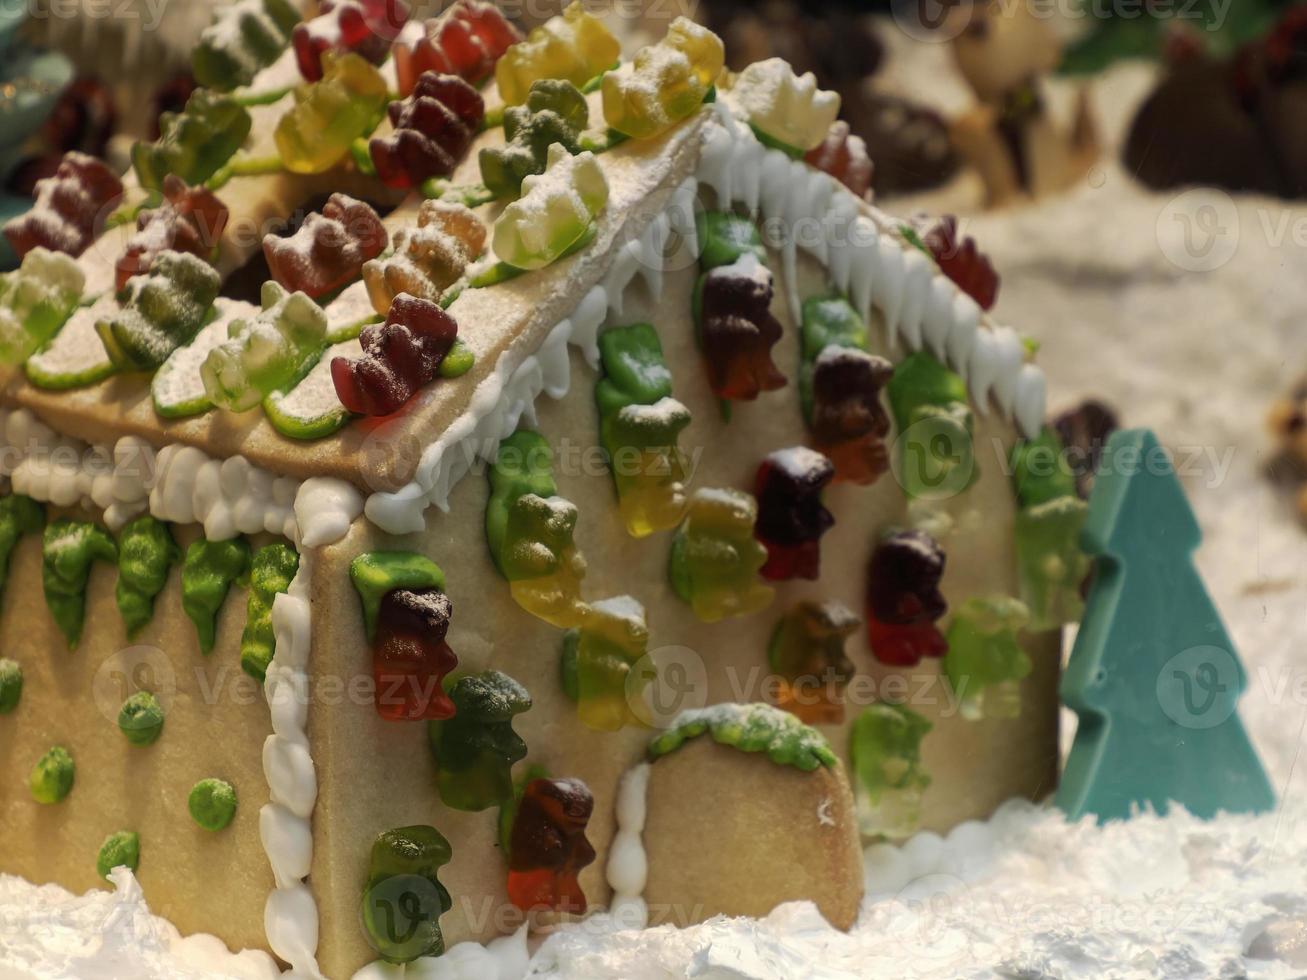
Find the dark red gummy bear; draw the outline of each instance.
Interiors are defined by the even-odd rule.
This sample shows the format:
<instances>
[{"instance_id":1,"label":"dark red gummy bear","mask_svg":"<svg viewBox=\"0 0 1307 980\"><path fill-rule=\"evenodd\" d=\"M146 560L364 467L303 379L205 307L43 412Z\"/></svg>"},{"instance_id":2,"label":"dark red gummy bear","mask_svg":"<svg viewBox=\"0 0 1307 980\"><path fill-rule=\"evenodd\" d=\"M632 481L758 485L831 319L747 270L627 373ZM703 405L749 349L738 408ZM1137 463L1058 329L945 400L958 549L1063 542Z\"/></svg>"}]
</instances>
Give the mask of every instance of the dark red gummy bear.
<instances>
[{"instance_id":1,"label":"dark red gummy bear","mask_svg":"<svg viewBox=\"0 0 1307 980\"><path fill-rule=\"evenodd\" d=\"M851 134L848 122L840 119L831 124L824 141L805 155L805 161L815 168L823 171L842 183L858 197L865 197L872 184L873 164L868 154L865 143L861 137Z\"/></svg>"},{"instance_id":2,"label":"dark red gummy bear","mask_svg":"<svg viewBox=\"0 0 1307 980\"><path fill-rule=\"evenodd\" d=\"M333 193L319 212L310 214L295 234L285 237L269 234L264 237L263 248L272 278L289 291L301 291L315 299L337 289L358 277L365 262L381 254L388 244L388 233L374 209L369 205L342 193Z\"/></svg>"},{"instance_id":3,"label":"dark red gummy bear","mask_svg":"<svg viewBox=\"0 0 1307 980\"><path fill-rule=\"evenodd\" d=\"M870 485L889 468L889 456L885 441L890 428L890 419L881 402L881 390L893 375L893 365L886 359L849 347L829 346L820 353L813 366L811 426L816 447L834 463L836 481Z\"/></svg>"},{"instance_id":4,"label":"dark red gummy bear","mask_svg":"<svg viewBox=\"0 0 1307 980\"><path fill-rule=\"evenodd\" d=\"M956 216L945 215L921 237L923 241L939 265L942 272L985 311L991 309L996 300L1000 279L987 256L979 250L974 239L970 235L959 241Z\"/></svg>"},{"instance_id":5,"label":"dark red gummy bear","mask_svg":"<svg viewBox=\"0 0 1307 980\"><path fill-rule=\"evenodd\" d=\"M386 58L394 41L409 19L409 10L403 0L322 0L317 18L296 25L292 33L292 40L300 72L307 81L314 82L323 78L322 55L328 51L356 53L375 65L380 65Z\"/></svg>"},{"instance_id":6,"label":"dark red gummy bear","mask_svg":"<svg viewBox=\"0 0 1307 980\"><path fill-rule=\"evenodd\" d=\"M207 261L221 238L229 217L229 209L213 192L202 186L190 187L176 174L167 174L164 179L162 189L164 200L159 207L141 211L137 218L137 231L129 238L116 266L116 288L121 290L131 277L148 272L159 254L167 250L191 254Z\"/></svg>"},{"instance_id":7,"label":"dark red gummy bear","mask_svg":"<svg viewBox=\"0 0 1307 980\"><path fill-rule=\"evenodd\" d=\"M441 363L457 338L457 325L453 318L435 303L402 293L393 300L385 323L365 327L359 337L365 353L359 358L335 357L330 366L337 395L344 406L353 413L371 416L385 416L398 411L423 387L435 379Z\"/></svg>"},{"instance_id":8,"label":"dark red gummy bear","mask_svg":"<svg viewBox=\"0 0 1307 980\"><path fill-rule=\"evenodd\" d=\"M773 289L770 272L758 265L752 273L740 272L729 266L715 268L704 277L701 298L700 339L707 365L710 386L717 398L753 401L760 392L778 389L787 383L771 359L771 349L782 337L782 328L770 311Z\"/></svg>"},{"instance_id":9,"label":"dark red gummy bear","mask_svg":"<svg viewBox=\"0 0 1307 980\"><path fill-rule=\"evenodd\" d=\"M381 601L373 649L373 677L376 688L375 703L378 714L384 719L394 721L437 720L447 719L455 715L455 706L444 690L442 679L457 666L457 658L445 640L452 613L452 605L447 595L436 589L401 589L386 592Z\"/></svg>"},{"instance_id":10,"label":"dark red gummy bear","mask_svg":"<svg viewBox=\"0 0 1307 980\"><path fill-rule=\"evenodd\" d=\"M522 35L493 4L467 0L459 0L440 16L426 21L420 36L410 44L406 35L395 47L396 73L401 94L410 94L422 74L428 71L457 75L472 83L480 82L489 76L498 60L508 48L522 39Z\"/></svg>"},{"instance_id":11,"label":"dark red gummy bear","mask_svg":"<svg viewBox=\"0 0 1307 980\"><path fill-rule=\"evenodd\" d=\"M578 779L540 779L527 783L511 832L507 889L510 901L520 910L549 909L575 914L585 913L587 901L578 881L579 872L594 861L596 853L584 834L593 809L593 797L587 786Z\"/></svg>"},{"instance_id":12,"label":"dark red gummy bear","mask_svg":"<svg viewBox=\"0 0 1307 980\"><path fill-rule=\"evenodd\" d=\"M945 554L933 537L923 531L911 530L890 534L877 545L870 562L867 595L867 612L870 646L877 661L893 666L915 666L924 657L939 658L947 652L947 641L935 624L948 607L938 587L945 567Z\"/></svg>"},{"instance_id":13,"label":"dark red gummy bear","mask_svg":"<svg viewBox=\"0 0 1307 980\"><path fill-rule=\"evenodd\" d=\"M86 249L94 238L99 225L122 196L123 188L121 181L104 163L83 153L71 151L64 155L54 174L35 183L33 208L4 225L4 235L19 258L37 246L76 257Z\"/></svg>"},{"instance_id":14,"label":"dark red gummy bear","mask_svg":"<svg viewBox=\"0 0 1307 980\"><path fill-rule=\"evenodd\" d=\"M820 453L801 447L776 451L768 455L760 465L755 478L755 491L758 507L755 535L768 551L768 559L760 570L762 576L771 580L799 578L814 580L820 576L820 537L834 525L834 518L822 504L821 492L834 476L834 468L829 459Z\"/></svg>"},{"instance_id":15,"label":"dark red gummy bear","mask_svg":"<svg viewBox=\"0 0 1307 980\"><path fill-rule=\"evenodd\" d=\"M391 102L387 111L395 131L390 136L373 138L369 145L372 160L379 178L390 187L410 188L431 177L448 177L468 150L484 118L484 103L480 94L468 83L456 75L424 72L411 93L405 100Z\"/></svg>"}]
</instances>

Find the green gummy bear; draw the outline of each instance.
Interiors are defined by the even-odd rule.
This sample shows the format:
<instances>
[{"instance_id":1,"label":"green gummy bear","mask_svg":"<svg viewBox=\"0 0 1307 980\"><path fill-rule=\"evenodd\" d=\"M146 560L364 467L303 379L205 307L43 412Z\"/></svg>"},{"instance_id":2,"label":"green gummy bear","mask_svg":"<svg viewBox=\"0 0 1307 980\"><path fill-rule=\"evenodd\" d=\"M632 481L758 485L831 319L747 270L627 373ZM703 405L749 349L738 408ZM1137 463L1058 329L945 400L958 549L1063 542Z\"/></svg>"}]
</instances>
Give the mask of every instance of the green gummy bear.
<instances>
[{"instance_id":1,"label":"green gummy bear","mask_svg":"<svg viewBox=\"0 0 1307 980\"><path fill-rule=\"evenodd\" d=\"M16 709L21 699L23 683L23 675L21 667L16 661L8 658L0 658L0 714L10 714Z\"/></svg>"},{"instance_id":2,"label":"green gummy bear","mask_svg":"<svg viewBox=\"0 0 1307 980\"><path fill-rule=\"evenodd\" d=\"M130 640L152 619L154 599L165 587L171 566L180 561L181 553L167 525L151 515L143 515L128 523L121 532L119 542L118 580L116 587L116 601Z\"/></svg>"},{"instance_id":3,"label":"green gummy bear","mask_svg":"<svg viewBox=\"0 0 1307 980\"><path fill-rule=\"evenodd\" d=\"M139 864L139 837L137 833L128 831L118 831L107 836L102 844L97 857L97 874L107 880L111 871L120 866L128 868L133 873L137 871Z\"/></svg>"},{"instance_id":4,"label":"green gummy bear","mask_svg":"<svg viewBox=\"0 0 1307 980\"><path fill-rule=\"evenodd\" d=\"M1061 497L1077 495L1075 478L1065 454L1059 437L1052 428L1045 426L1036 438L1017 442L1011 453L1011 480L1019 508L1026 508L1049 502Z\"/></svg>"},{"instance_id":5,"label":"green gummy bear","mask_svg":"<svg viewBox=\"0 0 1307 980\"><path fill-rule=\"evenodd\" d=\"M234 817L237 806L237 797L234 787L224 780L213 778L205 778L195 784L188 797L188 809L195 823L202 828L211 832L217 832L227 827Z\"/></svg>"},{"instance_id":6,"label":"green gummy bear","mask_svg":"<svg viewBox=\"0 0 1307 980\"><path fill-rule=\"evenodd\" d=\"M437 786L443 803L452 808L467 811L477 811L501 804L513 796L512 766L527 755L527 746L512 728L512 719L532 707L531 697L524 687L507 675L494 670L459 678L448 691L457 711L451 719L428 722L429 744L437 765Z\"/></svg>"},{"instance_id":7,"label":"green gummy bear","mask_svg":"<svg viewBox=\"0 0 1307 980\"><path fill-rule=\"evenodd\" d=\"M865 351L870 349L869 333L863 318L843 296L816 296L803 301L801 312L801 363L799 375L800 401L805 420L811 425L814 401L813 378L817 359L823 350L833 346Z\"/></svg>"},{"instance_id":8,"label":"green gummy bear","mask_svg":"<svg viewBox=\"0 0 1307 980\"><path fill-rule=\"evenodd\" d=\"M273 63L290 42L293 28L300 20L300 14L285 0L238 0L216 13L212 24L201 33L199 42L191 56L192 71L199 85L225 92L249 84L260 70Z\"/></svg>"},{"instance_id":9,"label":"green gummy bear","mask_svg":"<svg viewBox=\"0 0 1307 980\"><path fill-rule=\"evenodd\" d=\"M556 495L557 488L552 475L552 451L544 437L530 430L520 429L501 442L494 464L488 470L491 491L486 510L486 530L492 556L501 573L508 577L505 562L505 546L508 532L510 511L520 498L528 494L547 499Z\"/></svg>"},{"instance_id":10,"label":"green gummy bear","mask_svg":"<svg viewBox=\"0 0 1307 980\"><path fill-rule=\"evenodd\" d=\"M29 777L29 789L36 802L44 804L55 804L66 798L73 786L75 779L75 764L68 750L61 746L54 746L39 759L33 768Z\"/></svg>"},{"instance_id":11,"label":"green gummy bear","mask_svg":"<svg viewBox=\"0 0 1307 980\"><path fill-rule=\"evenodd\" d=\"M161 734L165 721L164 711L154 694L148 691L138 691L125 700L120 710L117 720L118 727L129 743L139 746L146 746L154 743Z\"/></svg>"},{"instance_id":12,"label":"green gummy bear","mask_svg":"<svg viewBox=\"0 0 1307 980\"><path fill-rule=\"evenodd\" d=\"M44 532L42 578L46 601L56 623L67 640L70 649L76 649L84 623L86 592L92 564L96 560L115 564L118 557L117 546L107 531L92 523L59 519L50 524Z\"/></svg>"},{"instance_id":13,"label":"green gummy bear","mask_svg":"<svg viewBox=\"0 0 1307 980\"><path fill-rule=\"evenodd\" d=\"M948 644L943 667L952 688L959 697L963 716L973 720L981 718L1016 718L1020 712L1020 698L1017 683L1031 672L1033 663L1018 643L1017 635L1029 622L1029 612L1021 601L1007 596L998 595L969 599L956 610L946 635Z\"/></svg>"},{"instance_id":14,"label":"green gummy bear","mask_svg":"<svg viewBox=\"0 0 1307 980\"><path fill-rule=\"evenodd\" d=\"M189 343L205 323L221 285L219 274L204 261L191 254L166 251L158 256L147 274L133 277L119 294L121 309L111 317L97 321L95 326L108 355L115 365L126 370L152 371L162 365L173 351Z\"/></svg>"},{"instance_id":15,"label":"green gummy bear","mask_svg":"<svg viewBox=\"0 0 1307 980\"><path fill-rule=\"evenodd\" d=\"M775 591L759 582L758 573L767 560L767 550L754 536L758 505L752 495L732 489L701 488L693 494L688 505L686 519L673 539L669 564L669 579L676 596L689 603L698 619L707 622L758 611L770 603Z\"/></svg>"},{"instance_id":16,"label":"green gummy bear","mask_svg":"<svg viewBox=\"0 0 1307 980\"><path fill-rule=\"evenodd\" d=\"M84 274L76 262L67 255L36 247L27 252L17 270L0 275L0 363L8 365L19 364L45 345L59 330L79 305L85 282Z\"/></svg>"},{"instance_id":17,"label":"green gummy bear","mask_svg":"<svg viewBox=\"0 0 1307 980\"><path fill-rule=\"evenodd\" d=\"M898 434L899 460L898 477L909 498L944 499L962 492L971 486L980 475L975 460L972 434L974 423L966 383L929 353L922 351L911 355L898 365L886 388Z\"/></svg>"},{"instance_id":18,"label":"green gummy bear","mask_svg":"<svg viewBox=\"0 0 1307 980\"><path fill-rule=\"evenodd\" d=\"M451 896L438 878L438 870L450 861L453 853L448 841L433 826L417 825L385 831L376 838L371 851L368 880L363 894L362 917L373 946L386 962L405 963L422 956L441 956L445 946L438 919L452 907Z\"/></svg>"},{"instance_id":19,"label":"green gummy bear","mask_svg":"<svg viewBox=\"0 0 1307 980\"><path fill-rule=\"evenodd\" d=\"M810 772L824 766L829 768L836 765L836 757L827 740L819 731L803 723L792 714L765 703L738 704L729 703L681 712L674 726L653 739L648 746L648 756L655 760L678 749L689 740L707 733L718 743L746 752L765 752L772 762Z\"/></svg>"},{"instance_id":20,"label":"green gummy bear","mask_svg":"<svg viewBox=\"0 0 1307 980\"><path fill-rule=\"evenodd\" d=\"M504 109L504 145L482 149L478 155L483 184L497 197L518 197L525 176L542 173L546 167L548 147L555 143L562 144L570 154L580 152L580 135L589 123L588 106L584 96L571 82L559 79L542 79L533 83L525 103Z\"/></svg>"},{"instance_id":21,"label":"green gummy bear","mask_svg":"<svg viewBox=\"0 0 1307 980\"><path fill-rule=\"evenodd\" d=\"M567 631L564 637L562 668L564 689L577 704L579 719L589 728L600 731L616 731L627 725L644 725L633 704L656 675L652 663L646 658L649 636L644 607L632 597L621 596L592 604L580 628Z\"/></svg>"},{"instance_id":22,"label":"green gummy bear","mask_svg":"<svg viewBox=\"0 0 1307 980\"><path fill-rule=\"evenodd\" d=\"M171 172L190 185L203 183L228 161L249 135L252 123L249 111L230 97L205 88L198 88L191 95L181 113L164 112L159 118L160 136L154 143L139 141L132 148L132 162L141 186L149 190L161 191L164 177Z\"/></svg>"},{"instance_id":23,"label":"green gummy bear","mask_svg":"<svg viewBox=\"0 0 1307 980\"><path fill-rule=\"evenodd\" d=\"M301 378L318 360L326 343L327 315L312 299L302 292L289 293L276 282L269 280L263 284L261 294L262 312L252 320L237 318L228 327L228 339L209 352L200 370L206 393L214 405L230 412L243 412L257 407L270 392L288 388Z\"/></svg>"},{"instance_id":24,"label":"green gummy bear","mask_svg":"<svg viewBox=\"0 0 1307 980\"><path fill-rule=\"evenodd\" d=\"M767 265L768 257L757 228L752 219L727 211L702 211L696 217L697 236L700 248L700 269L705 272L714 268L733 264L746 254L753 254L763 266Z\"/></svg>"},{"instance_id":25,"label":"green gummy bear","mask_svg":"<svg viewBox=\"0 0 1307 980\"><path fill-rule=\"evenodd\" d=\"M23 535L36 533L42 530L45 524L45 511L43 505L29 497L21 494L8 494L0 498L0 589L7 579L9 563L13 549Z\"/></svg>"},{"instance_id":26,"label":"green gummy bear","mask_svg":"<svg viewBox=\"0 0 1307 980\"><path fill-rule=\"evenodd\" d=\"M1080 538L1088 513L1088 505L1074 495L1060 497L1018 511L1015 520L1015 538L1019 578L1019 595L1031 613L1030 629L1036 631L1050 630L1079 620L1084 607L1080 588L1091 568L1091 558L1082 550Z\"/></svg>"},{"instance_id":27,"label":"green gummy bear","mask_svg":"<svg viewBox=\"0 0 1307 980\"><path fill-rule=\"evenodd\" d=\"M286 543L276 542L263 547L254 553L250 567L250 587L247 599L247 617L240 643L241 665L245 672L258 680L263 681L276 648L272 620L272 607L277 594L287 592L298 570L300 558L297 552Z\"/></svg>"},{"instance_id":28,"label":"green gummy bear","mask_svg":"<svg viewBox=\"0 0 1307 980\"><path fill-rule=\"evenodd\" d=\"M367 638L371 641L375 635L381 602L386 594L396 589L445 589L445 577L439 566L424 556L413 552L397 551L380 551L361 554L351 561L350 578L362 602Z\"/></svg>"},{"instance_id":29,"label":"green gummy bear","mask_svg":"<svg viewBox=\"0 0 1307 980\"><path fill-rule=\"evenodd\" d=\"M251 559L251 546L242 538L214 542L201 537L187 548L182 571L182 606L196 628L201 651L206 654L211 652L215 641L216 618L232 584L246 577Z\"/></svg>"},{"instance_id":30,"label":"green gummy bear","mask_svg":"<svg viewBox=\"0 0 1307 980\"><path fill-rule=\"evenodd\" d=\"M850 759L860 827L865 836L883 835L901 837L915 831L919 817L921 796L932 780L921 764L920 749L922 741L934 726L921 715L903 705L883 702L869 705L856 717L850 732Z\"/></svg>"}]
</instances>

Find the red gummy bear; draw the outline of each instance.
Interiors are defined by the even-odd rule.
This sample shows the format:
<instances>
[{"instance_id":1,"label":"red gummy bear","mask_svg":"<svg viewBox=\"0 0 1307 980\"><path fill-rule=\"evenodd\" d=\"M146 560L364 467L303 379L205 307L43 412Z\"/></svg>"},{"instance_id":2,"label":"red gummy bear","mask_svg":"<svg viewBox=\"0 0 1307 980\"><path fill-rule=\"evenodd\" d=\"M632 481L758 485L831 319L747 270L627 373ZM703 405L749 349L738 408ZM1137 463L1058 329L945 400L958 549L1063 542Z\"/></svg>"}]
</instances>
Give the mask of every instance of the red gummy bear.
<instances>
[{"instance_id":1,"label":"red gummy bear","mask_svg":"<svg viewBox=\"0 0 1307 980\"><path fill-rule=\"evenodd\" d=\"M945 555L936 540L922 530L891 533L878 544L871 558L867 594L867 611L870 647L877 661L894 666L916 666L923 657L939 658L947 652L947 640L934 624L947 610L947 604L938 587L944 571Z\"/></svg>"},{"instance_id":2,"label":"red gummy bear","mask_svg":"<svg viewBox=\"0 0 1307 980\"><path fill-rule=\"evenodd\" d=\"M229 217L229 209L213 192L202 186L190 187L176 174L167 174L162 185L164 201L158 208L142 210L137 219L137 231L127 241L125 248L116 265L116 288L122 290L130 278L148 272L159 254L164 251L184 252L208 261L221 238Z\"/></svg>"},{"instance_id":3,"label":"red gummy bear","mask_svg":"<svg viewBox=\"0 0 1307 980\"><path fill-rule=\"evenodd\" d=\"M755 536L767 549L768 559L759 572L769 580L800 578L815 580L820 576L820 537L834 525L834 518L821 502L821 492L834 476L834 467L824 455L809 449L797 447L772 452L760 465L756 475L755 490L758 506Z\"/></svg>"},{"instance_id":4,"label":"red gummy bear","mask_svg":"<svg viewBox=\"0 0 1307 980\"><path fill-rule=\"evenodd\" d=\"M805 155L805 161L814 167L830 175L843 184L858 197L865 198L871 186L873 166L864 141L861 137L851 134L849 124L843 120L837 120L831 124L824 141Z\"/></svg>"},{"instance_id":5,"label":"red gummy bear","mask_svg":"<svg viewBox=\"0 0 1307 980\"><path fill-rule=\"evenodd\" d=\"M34 188L35 200L31 210L5 224L4 235L19 258L38 246L75 257L81 254L95 237L97 226L122 196L123 187L119 178L101 161L77 151L70 151L63 156L54 175L37 181Z\"/></svg>"},{"instance_id":6,"label":"red gummy bear","mask_svg":"<svg viewBox=\"0 0 1307 980\"><path fill-rule=\"evenodd\" d=\"M385 593L380 604L373 650L373 672L376 710L383 719L392 721L443 720L455 715L455 706L444 690L442 679L458 665L457 658L445 640L452 612L451 602L445 594L435 589L400 589Z\"/></svg>"},{"instance_id":7,"label":"red gummy bear","mask_svg":"<svg viewBox=\"0 0 1307 980\"><path fill-rule=\"evenodd\" d=\"M585 913L587 900L578 880L578 873L595 860L596 853L584 834L593 809L593 797L587 786L578 779L540 779L532 780L525 788L511 832L507 889L510 901L520 910L550 909L576 914Z\"/></svg>"},{"instance_id":8,"label":"red gummy bear","mask_svg":"<svg viewBox=\"0 0 1307 980\"><path fill-rule=\"evenodd\" d=\"M991 310L996 300L1000 278L986 255L978 250L975 240L969 236L959 241L956 216L945 215L921 237L943 273L984 310Z\"/></svg>"},{"instance_id":9,"label":"red gummy bear","mask_svg":"<svg viewBox=\"0 0 1307 980\"><path fill-rule=\"evenodd\" d=\"M321 213L311 213L293 235L286 237L269 234L263 238L263 248L272 278L289 291L301 291L316 299L341 287L359 276L363 263L381 254L388 244L388 233L372 206L341 193L333 193L322 207Z\"/></svg>"},{"instance_id":10,"label":"red gummy bear","mask_svg":"<svg viewBox=\"0 0 1307 980\"><path fill-rule=\"evenodd\" d=\"M457 325L453 318L435 303L406 294L398 294L392 303L384 324L366 326L359 337L365 353L359 358L335 357L330 366L337 395L344 406L353 413L371 416L385 416L398 411L424 386L434 380L441 364L457 337Z\"/></svg>"},{"instance_id":11,"label":"red gummy bear","mask_svg":"<svg viewBox=\"0 0 1307 980\"><path fill-rule=\"evenodd\" d=\"M390 187L410 188L430 177L450 175L468 150L484 118L484 103L480 94L458 75L424 72L408 98L390 103L388 112L395 131L390 136L373 138L369 144L371 157L379 178Z\"/></svg>"},{"instance_id":12,"label":"red gummy bear","mask_svg":"<svg viewBox=\"0 0 1307 980\"><path fill-rule=\"evenodd\" d=\"M771 273L749 255L732 265L717 267L708 272L702 281L700 340L707 364L710 386L717 398L753 401L760 392L782 388L787 382L771 360L771 349L783 335L782 327L770 312L773 289Z\"/></svg>"},{"instance_id":13,"label":"red gummy bear","mask_svg":"<svg viewBox=\"0 0 1307 980\"><path fill-rule=\"evenodd\" d=\"M522 35L495 5L474 0L459 0L438 17L428 20L414 38L408 30L397 42L394 50L399 91L406 96L414 89L420 76L428 71L457 75L472 83L480 82L489 76L498 60L508 48L522 39Z\"/></svg>"},{"instance_id":14,"label":"red gummy bear","mask_svg":"<svg viewBox=\"0 0 1307 980\"><path fill-rule=\"evenodd\" d=\"M409 11L403 0L322 0L317 17L296 25L292 32L292 40L300 72L307 81L316 82L323 77L322 55L327 51L354 52L375 65L383 64L392 45L409 18Z\"/></svg>"},{"instance_id":15,"label":"red gummy bear","mask_svg":"<svg viewBox=\"0 0 1307 980\"><path fill-rule=\"evenodd\" d=\"M885 359L850 347L828 346L818 356L813 366L812 383L813 401L811 424L815 446L832 460L837 481L870 485L889 468L889 456L885 441L890 428L890 419L880 400L881 390L893 374L893 366Z\"/></svg>"}]
</instances>

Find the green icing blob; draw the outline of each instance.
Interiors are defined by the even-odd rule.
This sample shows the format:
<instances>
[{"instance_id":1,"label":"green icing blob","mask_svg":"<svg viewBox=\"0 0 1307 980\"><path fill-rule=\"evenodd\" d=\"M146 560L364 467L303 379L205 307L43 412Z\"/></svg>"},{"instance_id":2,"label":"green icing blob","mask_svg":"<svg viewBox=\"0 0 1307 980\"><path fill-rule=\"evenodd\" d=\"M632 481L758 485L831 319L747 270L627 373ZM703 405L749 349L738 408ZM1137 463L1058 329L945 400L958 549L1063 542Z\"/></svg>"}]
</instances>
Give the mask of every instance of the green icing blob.
<instances>
[{"instance_id":1,"label":"green icing blob","mask_svg":"<svg viewBox=\"0 0 1307 980\"><path fill-rule=\"evenodd\" d=\"M751 219L731 212L719 211L703 211L696 217L697 235L701 249L700 258L701 269L705 272L716 267L733 264L746 254L754 254L765 267L767 263L767 255L757 228Z\"/></svg>"},{"instance_id":2,"label":"green icing blob","mask_svg":"<svg viewBox=\"0 0 1307 980\"><path fill-rule=\"evenodd\" d=\"M216 618L232 584L244 579L249 569L251 554L249 543L242 538L220 541L211 541L201 538L187 548L182 573L182 601L183 609L196 627L201 650L205 654L210 653L215 642Z\"/></svg>"},{"instance_id":3,"label":"green icing blob","mask_svg":"<svg viewBox=\"0 0 1307 980\"><path fill-rule=\"evenodd\" d=\"M128 523L119 536L119 570L116 591L117 604L124 621L128 638L134 638L152 618L154 600L166 584L170 568L180 560L181 553L167 525L150 515L143 515Z\"/></svg>"},{"instance_id":4,"label":"green icing blob","mask_svg":"<svg viewBox=\"0 0 1307 980\"><path fill-rule=\"evenodd\" d=\"M352 561L350 568L351 580L362 601L367 635L370 641L375 634L381 600L387 593L396 589L415 589L432 588L444 591L445 580L442 570L433 561L418 553L398 551L381 551L361 554Z\"/></svg>"},{"instance_id":5,"label":"green icing blob","mask_svg":"<svg viewBox=\"0 0 1307 980\"><path fill-rule=\"evenodd\" d=\"M29 778L29 786L31 794L38 803L53 804L62 801L72 789L75 777L75 764L68 750L61 746L54 746L43 755L34 766Z\"/></svg>"},{"instance_id":6,"label":"green icing blob","mask_svg":"<svg viewBox=\"0 0 1307 980\"><path fill-rule=\"evenodd\" d=\"M195 822L203 829L214 832L224 829L232 822L237 805L237 797L233 786L224 780L213 778L206 778L197 782L190 792L188 800L188 809Z\"/></svg>"},{"instance_id":7,"label":"green icing blob","mask_svg":"<svg viewBox=\"0 0 1307 980\"><path fill-rule=\"evenodd\" d=\"M107 879L114 868L124 866L133 872L137 870L139 863L139 837L135 832L119 831L108 836L102 844L97 857L97 872L100 877Z\"/></svg>"},{"instance_id":8,"label":"green icing blob","mask_svg":"<svg viewBox=\"0 0 1307 980\"><path fill-rule=\"evenodd\" d=\"M21 666L12 659L0 658L0 714L7 714L13 712L17 707L21 698L23 682L23 676Z\"/></svg>"},{"instance_id":9,"label":"green icing blob","mask_svg":"<svg viewBox=\"0 0 1307 980\"><path fill-rule=\"evenodd\" d=\"M299 566L299 554L285 543L274 543L259 549L254 555L250 569L250 589L247 600L247 618L240 644L242 670L262 682L275 650L275 640L271 618L274 599L277 594L287 592Z\"/></svg>"},{"instance_id":10,"label":"green icing blob","mask_svg":"<svg viewBox=\"0 0 1307 980\"><path fill-rule=\"evenodd\" d=\"M161 733L164 723L164 711L154 694L148 691L139 691L127 698L122 705L117 720L118 726L124 735L131 744L141 746L149 745L156 741Z\"/></svg>"},{"instance_id":11,"label":"green icing blob","mask_svg":"<svg viewBox=\"0 0 1307 980\"><path fill-rule=\"evenodd\" d=\"M675 751L689 740L707 733L717 742L745 752L766 752L772 762L810 772L821 766L831 767L836 764L836 757L825 737L790 713L765 703L739 704L732 703L685 711L677 718L674 726L654 739L648 746L648 757L656 759Z\"/></svg>"},{"instance_id":12,"label":"green icing blob","mask_svg":"<svg viewBox=\"0 0 1307 980\"><path fill-rule=\"evenodd\" d=\"M10 494L0 498L0 589L6 581L10 556L22 535L37 533L43 529L45 522L45 512L43 506L31 498L20 494Z\"/></svg>"},{"instance_id":13,"label":"green icing blob","mask_svg":"<svg viewBox=\"0 0 1307 980\"><path fill-rule=\"evenodd\" d=\"M456 339L451 349L442 360L438 369L440 377L450 379L463 375L473 367L475 362L475 354L467 344L461 339Z\"/></svg>"},{"instance_id":14,"label":"green icing blob","mask_svg":"<svg viewBox=\"0 0 1307 980\"><path fill-rule=\"evenodd\" d=\"M557 494L557 487L552 475L552 451L546 439L536 431L519 429L501 443L494 463L488 471L491 492L486 509L486 531L492 557L501 573L508 577L505 570L503 549L507 535L509 512L520 497L531 494L547 500Z\"/></svg>"},{"instance_id":15,"label":"green icing blob","mask_svg":"<svg viewBox=\"0 0 1307 980\"><path fill-rule=\"evenodd\" d=\"M47 605L71 649L76 649L84 624L86 590L93 561L98 560L114 564L118 558L117 546L107 531L92 523L61 519L49 524L44 533L42 578Z\"/></svg>"}]
</instances>

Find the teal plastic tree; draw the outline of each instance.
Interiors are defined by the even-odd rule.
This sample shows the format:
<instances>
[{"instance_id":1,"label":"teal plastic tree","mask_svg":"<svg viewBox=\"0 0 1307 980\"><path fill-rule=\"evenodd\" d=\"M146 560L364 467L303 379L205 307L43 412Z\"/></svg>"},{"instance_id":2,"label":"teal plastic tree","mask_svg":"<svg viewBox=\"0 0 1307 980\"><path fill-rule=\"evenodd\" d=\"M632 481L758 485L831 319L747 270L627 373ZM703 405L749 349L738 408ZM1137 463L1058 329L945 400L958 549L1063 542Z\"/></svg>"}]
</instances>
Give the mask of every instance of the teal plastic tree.
<instances>
[{"instance_id":1,"label":"teal plastic tree","mask_svg":"<svg viewBox=\"0 0 1307 980\"><path fill-rule=\"evenodd\" d=\"M1096 556L1096 575L1061 690L1063 701L1079 715L1079 726L1056 800L1070 818L1094 813L1100 822L1129 817L1133 807L1148 805L1163 813L1173 800L1204 819L1219 811L1242 812L1267 810L1276 798L1235 709L1246 678L1231 641L1190 557L1202 536L1170 462L1151 430L1116 432L1107 445L1094 488L1083 538L1086 551Z\"/></svg>"}]
</instances>

